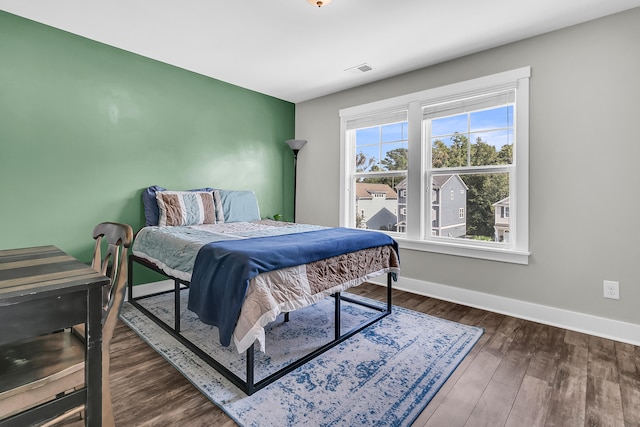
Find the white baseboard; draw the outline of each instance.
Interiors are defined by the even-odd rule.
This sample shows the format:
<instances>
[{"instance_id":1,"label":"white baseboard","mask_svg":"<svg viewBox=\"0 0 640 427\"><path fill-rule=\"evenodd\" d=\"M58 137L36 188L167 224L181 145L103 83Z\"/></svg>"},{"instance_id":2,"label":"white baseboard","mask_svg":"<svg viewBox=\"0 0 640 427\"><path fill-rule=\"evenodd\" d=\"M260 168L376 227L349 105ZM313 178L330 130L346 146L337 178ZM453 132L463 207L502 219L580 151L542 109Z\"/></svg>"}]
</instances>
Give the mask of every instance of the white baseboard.
<instances>
[{"instance_id":1,"label":"white baseboard","mask_svg":"<svg viewBox=\"0 0 640 427\"><path fill-rule=\"evenodd\" d=\"M635 345L640 347L640 325L595 316L552 307L450 286L403 277L399 277L399 281L392 286L396 289L452 302L557 327ZM174 289L174 283L171 279L134 286L134 292L136 296L142 296L157 292L170 290ZM369 281L379 285L386 286L386 275L376 280Z\"/></svg>"},{"instance_id":2,"label":"white baseboard","mask_svg":"<svg viewBox=\"0 0 640 427\"><path fill-rule=\"evenodd\" d=\"M421 295L435 298L532 321L630 344L640 346L640 325L595 316L499 296L479 292L445 285L408 278L399 277L399 281L392 286L397 289ZM381 278L370 282L386 286L386 279Z\"/></svg>"}]
</instances>

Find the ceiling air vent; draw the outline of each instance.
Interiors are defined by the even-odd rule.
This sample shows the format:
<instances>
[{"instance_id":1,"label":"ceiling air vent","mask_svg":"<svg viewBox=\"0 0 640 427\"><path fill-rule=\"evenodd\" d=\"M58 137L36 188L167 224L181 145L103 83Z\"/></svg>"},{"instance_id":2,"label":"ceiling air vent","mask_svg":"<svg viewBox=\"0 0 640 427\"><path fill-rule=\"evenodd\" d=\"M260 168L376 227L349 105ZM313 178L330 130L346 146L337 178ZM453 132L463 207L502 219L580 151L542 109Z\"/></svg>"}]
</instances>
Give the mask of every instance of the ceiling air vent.
<instances>
[{"instance_id":1,"label":"ceiling air vent","mask_svg":"<svg viewBox=\"0 0 640 427\"><path fill-rule=\"evenodd\" d=\"M365 63L349 68L344 71L346 71L353 74L359 74L370 71L373 69L369 64Z\"/></svg>"}]
</instances>

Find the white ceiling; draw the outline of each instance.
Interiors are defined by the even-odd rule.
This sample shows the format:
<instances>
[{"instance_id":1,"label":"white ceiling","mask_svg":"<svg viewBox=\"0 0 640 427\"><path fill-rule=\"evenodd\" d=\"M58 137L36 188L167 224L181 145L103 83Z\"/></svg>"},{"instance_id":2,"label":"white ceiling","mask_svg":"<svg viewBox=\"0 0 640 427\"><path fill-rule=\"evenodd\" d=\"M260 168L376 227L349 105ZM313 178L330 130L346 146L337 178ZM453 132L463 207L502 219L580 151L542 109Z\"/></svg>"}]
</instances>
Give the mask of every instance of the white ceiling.
<instances>
[{"instance_id":1,"label":"white ceiling","mask_svg":"<svg viewBox=\"0 0 640 427\"><path fill-rule=\"evenodd\" d=\"M639 6L640 0L335 0L320 10L303 0L58 0L0 0L0 9L122 49L291 102L300 102L564 27ZM369 64L374 70L364 73L354 74L344 70L364 63Z\"/></svg>"}]
</instances>

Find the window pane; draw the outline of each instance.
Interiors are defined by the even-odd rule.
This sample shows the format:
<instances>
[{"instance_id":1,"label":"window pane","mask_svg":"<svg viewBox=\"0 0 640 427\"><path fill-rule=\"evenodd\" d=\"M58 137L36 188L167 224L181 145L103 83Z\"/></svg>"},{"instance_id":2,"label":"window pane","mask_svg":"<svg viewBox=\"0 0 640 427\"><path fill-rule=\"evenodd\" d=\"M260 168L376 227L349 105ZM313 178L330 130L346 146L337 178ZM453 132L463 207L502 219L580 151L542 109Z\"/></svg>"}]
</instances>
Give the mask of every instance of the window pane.
<instances>
[{"instance_id":1,"label":"window pane","mask_svg":"<svg viewBox=\"0 0 640 427\"><path fill-rule=\"evenodd\" d=\"M407 141L407 122L401 122L382 126L381 129L382 138L382 142L388 142Z\"/></svg>"},{"instance_id":2,"label":"window pane","mask_svg":"<svg viewBox=\"0 0 640 427\"><path fill-rule=\"evenodd\" d=\"M383 144L382 148L383 152L382 153L383 157L381 163L382 170L407 170L408 160L407 142L402 143Z\"/></svg>"},{"instance_id":3,"label":"window pane","mask_svg":"<svg viewBox=\"0 0 640 427\"><path fill-rule=\"evenodd\" d=\"M378 163L379 153L379 148L381 148L378 145L374 146L365 146L358 149L356 153L355 160L356 172L364 172L371 171L371 167L377 167Z\"/></svg>"},{"instance_id":4,"label":"window pane","mask_svg":"<svg viewBox=\"0 0 640 427\"><path fill-rule=\"evenodd\" d=\"M374 127L372 128L368 128L360 129L356 130L356 146L362 145L369 144L378 144L379 140L379 127Z\"/></svg>"},{"instance_id":5,"label":"window pane","mask_svg":"<svg viewBox=\"0 0 640 427\"><path fill-rule=\"evenodd\" d=\"M406 213L407 183L405 177L390 177L362 178L357 179L355 183L356 194L355 199L356 214L355 223L357 228L389 231L406 233Z\"/></svg>"},{"instance_id":6,"label":"window pane","mask_svg":"<svg viewBox=\"0 0 640 427\"><path fill-rule=\"evenodd\" d=\"M472 133L471 135L470 156L471 166L480 166L504 164L512 164L513 135L512 130L500 130L498 131L492 131Z\"/></svg>"},{"instance_id":7,"label":"window pane","mask_svg":"<svg viewBox=\"0 0 640 427\"><path fill-rule=\"evenodd\" d=\"M432 138L432 167L436 168L468 166L468 137L463 134L455 134L447 138Z\"/></svg>"},{"instance_id":8,"label":"window pane","mask_svg":"<svg viewBox=\"0 0 640 427\"><path fill-rule=\"evenodd\" d=\"M396 123L360 129L355 130L355 166L357 172L376 172L388 170L407 170L408 145L407 134L407 121Z\"/></svg>"},{"instance_id":9,"label":"window pane","mask_svg":"<svg viewBox=\"0 0 640 427\"><path fill-rule=\"evenodd\" d=\"M508 237L509 227L509 173L453 174L438 174L432 176L432 185L431 198L432 210L431 235L443 237L503 242L506 231Z\"/></svg>"},{"instance_id":10,"label":"window pane","mask_svg":"<svg viewBox=\"0 0 640 427\"><path fill-rule=\"evenodd\" d=\"M356 129L355 160L356 171L360 172L364 171L368 171L371 166L378 163L380 154L379 145L379 127L373 128Z\"/></svg>"},{"instance_id":11,"label":"window pane","mask_svg":"<svg viewBox=\"0 0 640 427\"><path fill-rule=\"evenodd\" d=\"M470 113L470 130L473 131L488 129L505 128L513 128L513 105L505 106L491 109L478 111Z\"/></svg>"},{"instance_id":12,"label":"window pane","mask_svg":"<svg viewBox=\"0 0 640 427\"><path fill-rule=\"evenodd\" d=\"M434 137L441 136L449 136L455 133L466 133L468 130L468 116L466 113L460 115L445 117L433 120L432 123L431 133Z\"/></svg>"},{"instance_id":13,"label":"window pane","mask_svg":"<svg viewBox=\"0 0 640 427\"><path fill-rule=\"evenodd\" d=\"M510 105L497 108L470 113L470 127L471 153L470 157L472 166L481 166L499 164L512 164L513 132L513 106Z\"/></svg>"}]
</instances>

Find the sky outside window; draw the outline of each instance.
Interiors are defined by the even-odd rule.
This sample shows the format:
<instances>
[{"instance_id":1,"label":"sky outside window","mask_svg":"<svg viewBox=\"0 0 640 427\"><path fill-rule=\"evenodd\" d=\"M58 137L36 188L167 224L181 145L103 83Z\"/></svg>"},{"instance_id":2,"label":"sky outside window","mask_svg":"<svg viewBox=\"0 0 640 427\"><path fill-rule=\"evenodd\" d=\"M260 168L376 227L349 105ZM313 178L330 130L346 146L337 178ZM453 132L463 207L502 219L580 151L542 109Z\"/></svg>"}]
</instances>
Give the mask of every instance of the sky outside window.
<instances>
[{"instance_id":1,"label":"sky outside window","mask_svg":"<svg viewBox=\"0 0 640 427\"><path fill-rule=\"evenodd\" d=\"M360 129L356 130L356 154L363 153L368 162L363 167L363 171L377 170L386 170L385 166L379 162L383 159L385 159L390 151L402 148L407 149L408 144L407 137L407 122L400 122L391 124Z\"/></svg>"},{"instance_id":2,"label":"sky outside window","mask_svg":"<svg viewBox=\"0 0 640 427\"><path fill-rule=\"evenodd\" d=\"M454 133L458 133L468 135L472 133L485 136L483 141L495 146L498 151L504 145L513 144L513 106L510 105L501 107L456 115L432 120L432 139L439 139L448 144L448 140Z\"/></svg>"}]
</instances>

